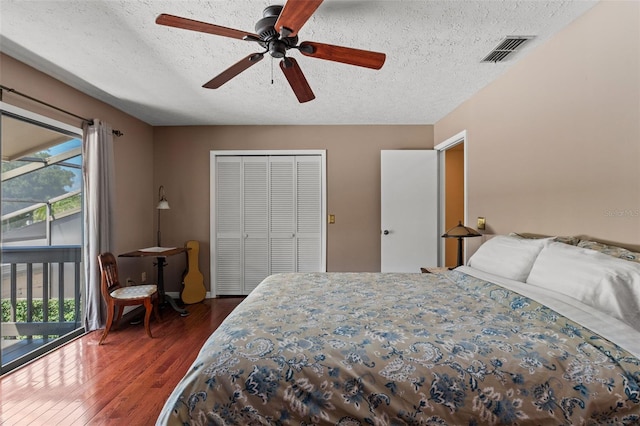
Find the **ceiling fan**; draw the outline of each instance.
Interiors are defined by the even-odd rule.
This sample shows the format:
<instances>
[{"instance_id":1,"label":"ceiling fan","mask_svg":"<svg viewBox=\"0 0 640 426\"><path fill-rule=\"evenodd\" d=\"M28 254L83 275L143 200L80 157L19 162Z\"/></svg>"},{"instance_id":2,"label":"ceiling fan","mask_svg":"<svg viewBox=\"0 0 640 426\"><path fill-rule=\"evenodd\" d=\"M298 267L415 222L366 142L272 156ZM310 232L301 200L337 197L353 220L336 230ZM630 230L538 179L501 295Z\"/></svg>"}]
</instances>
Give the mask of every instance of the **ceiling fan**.
<instances>
[{"instance_id":1,"label":"ceiling fan","mask_svg":"<svg viewBox=\"0 0 640 426\"><path fill-rule=\"evenodd\" d=\"M250 54L203 85L204 88L216 89L250 67L263 59L267 52L274 58L281 59L280 67L300 103L311 101L315 96L296 60L286 55L288 50L293 49L299 50L305 56L374 69L380 69L385 61L386 55L382 53L307 41L298 44L298 32L321 4L323 0L288 0L284 6L274 5L266 7L263 12L263 17L255 25L256 34L203 22L167 14L160 14L156 20L157 24L233 38L258 43L265 51Z\"/></svg>"}]
</instances>

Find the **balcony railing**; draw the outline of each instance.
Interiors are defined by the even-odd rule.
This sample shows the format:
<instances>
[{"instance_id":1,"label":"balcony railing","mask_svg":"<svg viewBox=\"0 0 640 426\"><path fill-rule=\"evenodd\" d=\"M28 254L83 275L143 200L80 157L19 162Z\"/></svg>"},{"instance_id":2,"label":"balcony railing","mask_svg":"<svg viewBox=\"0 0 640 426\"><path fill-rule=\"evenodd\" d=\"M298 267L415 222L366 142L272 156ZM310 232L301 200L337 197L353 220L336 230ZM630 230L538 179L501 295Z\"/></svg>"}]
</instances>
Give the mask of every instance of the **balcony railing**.
<instances>
[{"instance_id":1,"label":"balcony railing","mask_svg":"<svg viewBox=\"0 0 640 426\"><path fill-rule=\"evenodd\" d=\"M81 327L81 286L82 282L81 265L82 257L81 246L68 246L18 247L3 247L1 252L2 282L2 306L9 311L3 313L4 320L1 325L2 347L2 362L3 366L17 358L59 337L67 335Z\"/></svg>"}]
</instances>

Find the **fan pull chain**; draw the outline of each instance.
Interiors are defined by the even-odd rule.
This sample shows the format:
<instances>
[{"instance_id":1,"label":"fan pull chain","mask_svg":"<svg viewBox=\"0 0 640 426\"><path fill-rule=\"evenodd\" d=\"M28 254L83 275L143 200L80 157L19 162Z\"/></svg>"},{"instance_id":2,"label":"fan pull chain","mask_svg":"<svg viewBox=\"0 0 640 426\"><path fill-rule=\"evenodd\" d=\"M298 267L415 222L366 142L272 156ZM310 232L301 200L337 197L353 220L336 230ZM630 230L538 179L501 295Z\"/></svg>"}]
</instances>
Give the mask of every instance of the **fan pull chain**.
<instances>
[{"instance_id":1,"label":"fan pull chain","mask_svg":"<svg viewBox=\"0 0 640 426\"><path fill-rule=\"evenodd\" d=\"M273 86L274 82L274 59L271 55L271 83Z\"/></svg>"}]
</instances>

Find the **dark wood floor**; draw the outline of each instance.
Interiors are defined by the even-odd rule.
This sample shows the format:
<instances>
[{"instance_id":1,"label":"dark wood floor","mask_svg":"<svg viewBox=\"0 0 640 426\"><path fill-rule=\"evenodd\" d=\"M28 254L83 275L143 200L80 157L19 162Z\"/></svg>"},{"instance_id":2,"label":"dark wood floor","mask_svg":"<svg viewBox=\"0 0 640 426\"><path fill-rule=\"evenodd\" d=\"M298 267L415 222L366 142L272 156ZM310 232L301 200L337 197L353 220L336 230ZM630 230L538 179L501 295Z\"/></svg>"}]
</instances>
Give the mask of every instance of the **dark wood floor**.
<instances>
[{"instance_id":1,"label":"dark wood floor","mask_svg":"<svg viewBox=\"0 0 640 426\"><path fill-rule=\"evenodd\" d=\"M205 340L242 299L238 298L218 298L187 306L190 316L181 317L169 308L163 308L161 324L152 321L151 328L154 338L147 338L142 324L134 325L124 322L117 330L110 332L103 346L97 346L102 330L92 332L19 369L0 378L0 425L13 425L152 425L171 391L192 363Z\"/></svg>"}]
</instances>

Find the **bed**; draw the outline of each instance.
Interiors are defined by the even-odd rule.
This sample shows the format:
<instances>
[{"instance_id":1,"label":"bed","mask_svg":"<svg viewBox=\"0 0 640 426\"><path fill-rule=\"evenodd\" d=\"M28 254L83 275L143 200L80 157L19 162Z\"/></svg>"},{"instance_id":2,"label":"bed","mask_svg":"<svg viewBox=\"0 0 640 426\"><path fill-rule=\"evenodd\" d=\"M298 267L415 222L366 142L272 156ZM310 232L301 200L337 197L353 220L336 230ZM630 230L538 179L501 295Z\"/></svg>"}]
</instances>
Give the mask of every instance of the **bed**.
<instances>
[{"instance_id":1,"label":"bed","mask_svg":"<svg viewBox=\"0 0 640 426\"><path fill-rule=\"evenodd\" d=\"M332 424L337 425L439 425L640 424L640 262L551 239L525 239L514 236L499 236L484 243L465 266L438 273L298 273L273 275L264 280L225 320L202 347L194 364L171 394L157 420L158 425Z\"/></svg>"}]
</instances>

